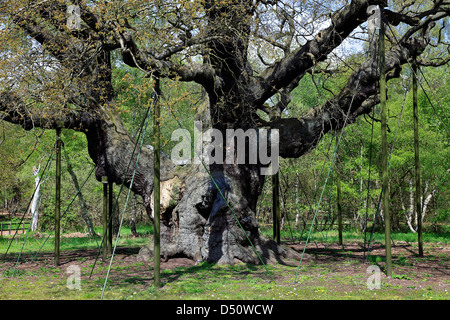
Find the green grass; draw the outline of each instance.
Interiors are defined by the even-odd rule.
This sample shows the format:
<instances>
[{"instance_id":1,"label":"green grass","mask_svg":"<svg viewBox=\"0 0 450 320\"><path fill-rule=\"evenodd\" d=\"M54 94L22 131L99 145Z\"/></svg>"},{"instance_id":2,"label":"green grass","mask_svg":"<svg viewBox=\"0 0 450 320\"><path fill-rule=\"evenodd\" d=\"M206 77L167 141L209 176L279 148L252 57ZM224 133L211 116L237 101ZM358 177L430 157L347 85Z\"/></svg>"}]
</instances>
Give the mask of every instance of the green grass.
<instances>
[{"instance_id":1,"label":"green grass","mask_svg":"<svg viewBox=\"0 0 450 320\"><path fill-rule=\"evenodd\" d=\"M322 243L334 243L338 242L338 233L335 227L333 230L327 231L313 231L310 236L310 241L314 241ZM286 227L285 229L281 231L280 236L283 239L293 241L306 241L309 233L309 229L305 230L300 230ZM439 233L429 232L423 232L423 242L433 243L450 244L450 230L446 230L446 232ZM393 241L400 241L412 243L417 243L417 234L413 234L412 232L397 232L391 231L391 237ZM364 241L364 233L348 230L343 230L343 236L346 241ZM372 242L385 242L384 233L375 232L372 237ZM273 236L273 232L271 228L261 228L261 233L270 238ZM368 231L366 237L367 241L369 241L372 232Z\"/></svg>"},{"instance_id":2,"label":"green grass","mask_svg":"<svg viewBox=\"0 0 450 320\"><path fill-rule=\"evenodd\" d=\"M334 280L332 273L320 280L320 275L302 275L297 283L293 283L294 268L286 266L269 266L270 271L278 274L282 273L288 275L285 282L272 282L263 266L249 266L245 264L241 264L230 267L203 263L197 266L178 268L174 270L163 270L161 278L162 288L156 289L145 277L135 276L108 283L103 297L106 301L110 299L129 300L207 300L216 299L257 300L324 299L330 300L363 299L449 299L447 292L428 287L422 288L412 287L408 288L383 282L380 290L369 290L365 285L365 279L361 277L342 277ZM4 274L0 279L0 299L100 299L104 278L100 276L94 280L81 280L81 290L69 290L66 285L67 275L62 275L58 277L46 277L43 270L32 274L21 273L13 278L6 278ZM397 275L396 279L408 279L406 275Z\"/></svg>"},{"instance_id":3,"label":"green grass","mask_svg":"<svg viewBox=\"0 0 450 320\"><path fill-rule=\"evenodd\" d=\"M413 256L401 256L394 258L395 272L391 282L383 278L380 290L369 290L366 285L367 274L365 270L368 266L352 258L352 252L342 251L342 255L347 258L340 263L305 263L300 266L296 284L294 282L297 266L277 265L266 266L245 264L237 264L233 266L202 263L194 266L160 270L162 287L158 289L153 286L153 276L152 263L136 262L118 265L113 263L110 276L106 285L103 298L107 300L138 300L142 299L159 300L193 300L228 299L247 300L332 299L420 299L450 300L446 289L428 286L426 281L432 279L431 275L423 275L418 281L418 276L408 271L417 258ZM92 262L86 262L86 258L78 258L77 262L81 265L81 290L67 288L68 277L67 268L63 266L39 265L35 268L17 269L12 277L11 263L7 264L0 261L0 299L79 299L83 300L100 299L109 263L99 261L90 280L89 275L92 269ZM129 229L124 228L121 234L119 245L133 247L139 247L148 243L148 235L153 231L147 227L143 227L139 232L147 235L140 238L131 238ZM93 239L85 238L62 238L61 250L94 249L98 246ZM45 238L36 238L29 236L24 246L24 252L33 253L41 246ZM24 242L24 236L19 236L13 242L9 252L13 254L19 253ZM10 238L0 238L0 253L2 256L10 242ZM369 256L369 262L376 264L384 264L384 258L379 256ZM347 231L344 235L344 241L353 241L358 235ZM343 274L336 270L342 268L361 271L356 274ZM42 251L53 252L53 241L49 240ZM326 238L329 243L337 240L336 235L330 232ZM396 234L398 241L407 241L408 235ZM318 242L322 233L315 233L312 238ZM448 243L448 237L438 237L440 242ZM444 252L440 258L444 261L449 261ZM421 261L438 257L424 257ZM381 237L380 242L384 241L380 234L374 238ZM96 231L101 235L101 228Z\"/></svg>"}]
</instances>

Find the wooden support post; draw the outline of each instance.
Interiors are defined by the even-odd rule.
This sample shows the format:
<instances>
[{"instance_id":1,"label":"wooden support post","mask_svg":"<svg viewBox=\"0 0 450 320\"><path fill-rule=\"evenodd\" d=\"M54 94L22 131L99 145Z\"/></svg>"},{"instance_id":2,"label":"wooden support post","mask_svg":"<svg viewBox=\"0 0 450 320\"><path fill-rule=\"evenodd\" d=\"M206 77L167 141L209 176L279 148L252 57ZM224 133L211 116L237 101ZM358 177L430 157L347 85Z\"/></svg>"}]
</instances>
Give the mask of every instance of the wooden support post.
<instances>
[{"instance_id":1,"label":"wooden support post","mask_svg":"<svg viewBox=\"0 0 450 320\"><path fill-rule=\"evenodd\" d=\"M275 172L277 173L271 175L272 189L272 205L273 227L273 240L280 244L281 221L280 198L280 188L279 175L279 171ZM270 120L272 121L282 118L278 108L275 106L270 113Z\"/></svg>"},{"instance_id":2,"label":"wooden support post","mask_svg":"<svg viewBox=\"0 0 450 320\"><path fill-rule=\"evenodd\" d=\"M388 174L388 154L387 131L387 126L386 103L387 98L386 93L385 57L385 34L384 20L382 15L379 37L380 71L380 93L381 115L381 124L382 162L382 206L384 215L385 227L385 238L386 260L386 273L388 277L392 277L392 267L391 244L391 235L389 204L389 194L388 185L389 181Z\"/></svg>"},{"instance_id":3,"label":"wooden support post","mask_svg":"<svg viewBox=\"0 0 450 320\"><path fill-rule=\"evenodd\" d=\"M414 131L414 141L415 163L415 205L417 217L417 226L419 254L420 257L423 257L423 250L422 227L422 217L421 194L421 177L420 170L419 147L419 139L418 114L417 91L418 90L417 75L417 61L415 56L412 63L413 77L413 109Z\"/></svg>"},{"instance_id":4,"label":"wooden support post","mask_svg":"<svg viewBox=\"0 0 450 320\"><path fill-rule=\"evenodd\" d=\"M108 254L112 255L112 247L113 227L113 185L112 181L108 181L108 188L109 192L108 197L108 219L109 223L108 238Z\"/></svg>"},{"instance_id":5,"label":"wooden support post","mask_svg":"<svg viewBox=\"0 0 450 320\"><path fill-rule=\"evenodd\" d=\"M281 218L280 209L280 197L279 176L278 172L272 175L272 201L273 223L273 238L279 245L280 243L280 222Z\"/></svg>"},{"instance_id":6,"label":"wooden support post","mask_svg":"<svg viewBox=\"0 0 450 320\"><path fill-rule=\"evenodd\" d=\"M60 203L61 181L61 149L62 145L61 138L61 130L62 126L58 126L56 130L56 175L55 206L55 256L54 258L56 266L59 266L60 260L60 217L61 219L60 212Z\"/></svg>"},{"instance_id":7,"label":"wooden support post","mask_svg":"<svg viewBox=\"0 0 450 320\"><path fill-rule=\"evenodd\" d=\"M155 90L156 93L154 103L154 165L154 191L153 189L154 197L154 265L154 284L155 288L160 288L160 106L158 101L158 97L160 94L159 79L160 78L156 79Z\"/></svg>"},{"instance_id":8,"label":"wooden support post","mask_svg":"<svg viewBox=\"0 0 450 320\"><path fill-rule=\"evenodd\" d=\"M102 255L103 261L106 261L108 253L108 177L104 176L102 177L103 191L103 211L102 215L103 225L103 238Z\"/></svg>"},{"instance_id":9,"label":"wooden support post","mask_svg":"<svg viewBox=\"0 0 450 320\"><path fill-rule=\"evenodd\" d=\"M341 187L341 181L338 162L339 164L339 149L337 149L336 152L335 168L336 174L337 197L337 203L338 225L338 243L339 245L343 245L343 236L342 215L342 208ZM337 146L339 139L341 135L341 131L337 131L336 134L336 146Z\"/></svg>"},{"instance_id":10,"label":"wooden support post","mask_svg":"<svg viewBox=\"0 0 450 320\"><path fill-rule=\"evenodd\" d=\"M338 243L339 245L343 245L343 232L342 215L342 211L341 192L341 181L339 172L336 169L337 181L337 203L338 223Z\"/></svg>"}]
</instances>

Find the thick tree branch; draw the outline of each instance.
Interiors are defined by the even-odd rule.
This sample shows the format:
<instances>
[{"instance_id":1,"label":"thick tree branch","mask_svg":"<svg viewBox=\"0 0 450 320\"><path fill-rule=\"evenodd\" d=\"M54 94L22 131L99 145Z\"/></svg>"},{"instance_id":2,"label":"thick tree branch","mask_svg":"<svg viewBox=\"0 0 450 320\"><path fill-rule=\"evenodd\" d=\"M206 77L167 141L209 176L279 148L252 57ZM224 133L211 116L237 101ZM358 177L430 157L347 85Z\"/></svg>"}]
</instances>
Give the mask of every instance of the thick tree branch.
<instances>
[{"instance_id":1,"label":"thick tree branch","mask_svg":"<svg viewBox=\"0 0 450 320\"><path fill-rule=\"evenodd\" d=\"M118 42L120 45L122 55L124 63L132 67L140 69L148 74L155 73L170 78L179 78L183 81L194 81L208 88L216 82L215 79L214 71L208 64L202 64L192 63L189 65L184 65L177 63L173 63L166 59L162 59L160 60L152 56L157 54L155 53L149 54L149 53L139 48L135 42L130 32L125 32L118 35ZM171 48L174 53L183 48L180 47ZM166 52L159 55L165 58L171 55Z\"/></svg>"},{"instance_id":2,"label":"thick tree branch","mask_svg":"<svg viewBox=\"0 0 450 320\"><path fill-rule=\"evenodd\" d=\"M41 23L36 21L36 17L29 17L25 14L21 15L17 15L14 21L17 25L27 32L30 36L41 44L50 44L47 49L55 58L61 61L66 59L67 55L71 48L69 39L67 37L63 37L59 35L54 32L52 32Z\"/></svg>"},{"instance_id":3,"label":"thick tree branch","mask_svg":"<svg viewBox=\"0 0 450 320\"><path fill-rule=\"evenodd\" d=\"M384 10L384 14L388 22L389 23L395 26L399 25L402 22L412 26L417 26L420 21L421 20L417 17L412 17L408 16L408 15L390 11L391 10Z\"/></svg>"},{"instance_id":4,"label":"thick tree branch","mask_svg":"<svg viewBox=\"0 0 450 320\"><path fill-rule=\"evenodd\" d=\"M189 47L206 43L210 41L217 40L221 37L210 36L212 37L194 37L190 39L187 39L181 43L166 48L161 52L157 52L150 48L146 49L146 52L153 57L158 60L164 60L169 58L173 55L182 51Z\"/></svg>"},{"instance_id":5,"label":"thick tree branch","mask_svg":"<svg viewBox=\"0 0 450 320\"><path fill-rule=\"evenodd\" d=\"M367 20L367 10L368 6L377 4L386 5L385 1L373 0L369 1L363 0L354 0L351 4L347 6L331 18L331 26L318 33L314 39L309 41L303 46L289 54L279 62L268 68L256 79L254 86L253 95L249 98L257 105L262 104L280 89L287 86L296 78L303 74L318 62L326 59L328 54L341 44L346 37L362 23Z\"/></svg>"},{"instance_id":6,"label":"thick tree branch","mask_svg":"<svg viewBox=\"0 0 450 320\"><path fill-rule=\"evenodd\" d=\"M68 129L72 129L78 131L82 131L89 130L97 120L95 114L87 111L78 112L65 110L52 110L35 108L26 104L20 97L10 92L0 92L0 119L11 123L20 125L26 130L30 130L37 127L49 129L55 129L61 126Z\"/></svg>"},{"instance_id":7,"label":"thick tree branch","mask_svg":"<svg viewBox=\"0 0 450 320\"><path fill-rule=\"evenodd\" d=\"M450 57L445 58L447 59L440 59L436 61L428 60L421 60L417 61L417 63L418 65L427 67L429 66L433 67L437 67L442 66L450 62Z\"/></svg>"},{"instance_id":8,"label":"thick tree branch","mask_svg":"<svg viewBox=\"0 0 450 320\"><path fill-rule=\"evenodd\" d=\"M313 109L304 117L300 119L292 118L282 119L272 122L271 128L280 129L280 157L299 157L314 148L320 140L328 131L341 129L345 126L355 122L358 116L369 113L376 104L378 91L376 84L379 79L377 63L372 58L365 61L358 70L353 73L346 85L339 94L332 98L319 108ZM396 45L385 56L387 79L398 77L401 66L423 51L429 42L429 31L433 25L429 25L422 35Z\"/></svg>"}]
</instances>

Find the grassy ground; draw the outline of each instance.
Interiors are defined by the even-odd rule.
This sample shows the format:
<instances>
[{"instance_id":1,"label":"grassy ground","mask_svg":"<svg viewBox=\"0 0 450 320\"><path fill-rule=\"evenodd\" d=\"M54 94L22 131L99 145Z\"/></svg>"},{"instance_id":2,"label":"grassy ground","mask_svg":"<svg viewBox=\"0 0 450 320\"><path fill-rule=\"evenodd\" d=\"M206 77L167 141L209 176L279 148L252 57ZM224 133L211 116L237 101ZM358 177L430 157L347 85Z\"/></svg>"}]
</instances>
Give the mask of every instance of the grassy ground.
<instances>
[{"instance_id":1,"label":"grassy ground","mask_svg":"<svg viewBox=\"0 0 450 320\"><path fill-rule=\"evenodd\" d=\"M268 265L251 265L240 263L233 266L222 266L205 263L196 264L191 260L179 258L161 262L161 276L162 288L156 289L153 285L153 262L137 261L136 256L140 247L148 242L149 229L138 230L144 237L132 238L128 230L124 229L110 268L110 259L105 261L97 260L97 241L79 237L63 238L61 248L61 265L57 267L53 264L53 242L50 238L33 261L33 258L47 237L29 236L24 246L24 235L13 241L5 259L0 261L0 300L46 299L66 299L89 300L93 299L118 300L180 300L243 299L247 300L334 299L350 299L449 300L450 280L449 252L448 237L433 235L433 242L425 243L425 258L416 257L417 248L415 244L399 234L395 235L393 251L394 277L388 278L381 271L379 288L371 290L367 285L370 275L367 270L372 264L383 270L384 260L382 243L376 239L383 235L376 235L368 261L366 261L360 239L355 239L351 233L346 233L343 248L335 243L336 234L330 233L322 243L321 234L314 234L306 250L309 258L299 265L299 261L288 261L284 264ZM0 253L2 258L11 241L9 237L0 238ZM304 241L289 243L300 252L304 249ZM426 235L424 239L431 239L431 235ZM17 262L21 250L21 260Z\"/></svg>"}]
</instances>

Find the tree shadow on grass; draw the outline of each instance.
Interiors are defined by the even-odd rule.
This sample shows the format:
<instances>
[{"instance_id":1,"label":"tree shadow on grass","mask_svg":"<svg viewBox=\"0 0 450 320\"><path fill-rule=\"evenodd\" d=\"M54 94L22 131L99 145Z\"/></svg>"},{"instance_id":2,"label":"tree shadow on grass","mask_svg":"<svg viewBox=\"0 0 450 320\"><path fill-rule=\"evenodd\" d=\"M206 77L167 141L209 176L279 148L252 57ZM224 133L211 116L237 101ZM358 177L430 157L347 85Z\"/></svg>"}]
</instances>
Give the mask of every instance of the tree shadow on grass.
<instances>
[{"instance_id":1,"label":"tree shadow on grass","mask_svg":"<svg viewBox=\"0 0 450 320\"><path fill-rule=\"evenodd\" d=\"M246 263L248 264L226 265L222 266L215 263L203 262L195 266L183 267L176 267L173 269L169 269L161 270L161 276L162 282L167 284L179 281L184 276L194 277L198 280L205 281L213 281L221 278L226 279L230 279L230 277L234 279L240 279L245 280L250 275L260 276L266 273L264 271L258 272L259 269L257 265Z\"/></svg>"}]
</instances>

